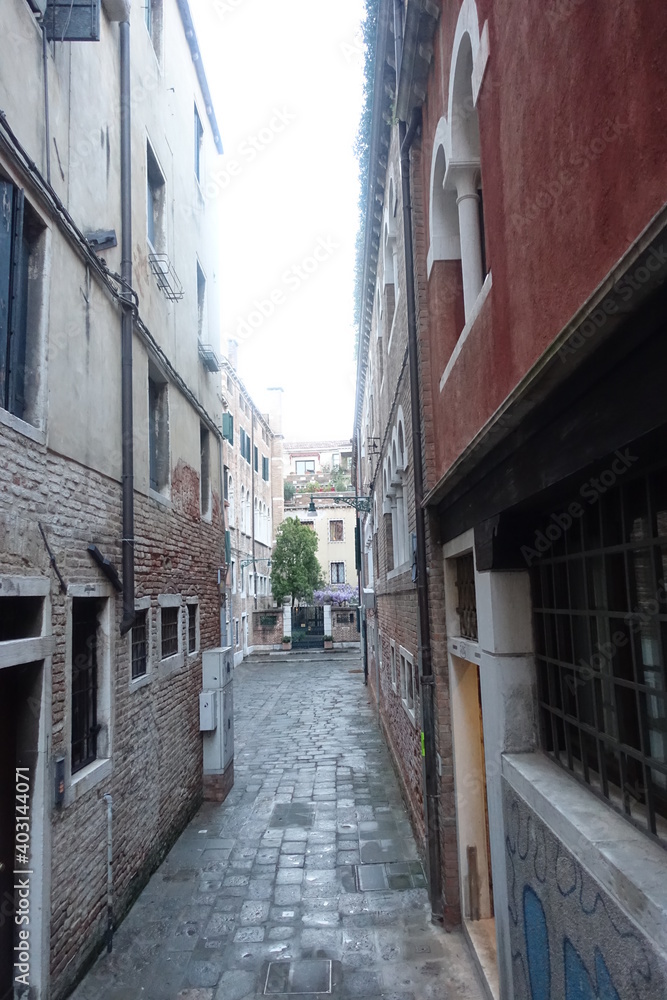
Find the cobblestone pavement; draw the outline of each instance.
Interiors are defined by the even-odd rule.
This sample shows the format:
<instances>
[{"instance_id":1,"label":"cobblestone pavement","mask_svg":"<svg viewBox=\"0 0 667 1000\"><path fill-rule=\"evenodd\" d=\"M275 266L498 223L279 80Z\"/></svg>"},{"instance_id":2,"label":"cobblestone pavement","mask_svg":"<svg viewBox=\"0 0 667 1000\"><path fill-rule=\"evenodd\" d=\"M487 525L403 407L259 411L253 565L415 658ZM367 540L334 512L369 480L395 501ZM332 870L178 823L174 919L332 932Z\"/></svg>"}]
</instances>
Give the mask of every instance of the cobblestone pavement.
<instances>
[{"instance_id":1,"label":"cobblestone pavement","mask_svg":"<svg viewBox=\"0 0 667 1000\"><path fill-rule=\"evenodd\" d=\"M303 1000L332 996L341 1000L480 1000L482 995L463 937L432 927L421 865L385 745L379 733L356 660L336 658L244 664L235 671L235 787L224 804L205 803L149 883L115 935L112 955L102 955L72 996L78 1000L240 1000L297 995Z\"/></svg>"}]
</instances>

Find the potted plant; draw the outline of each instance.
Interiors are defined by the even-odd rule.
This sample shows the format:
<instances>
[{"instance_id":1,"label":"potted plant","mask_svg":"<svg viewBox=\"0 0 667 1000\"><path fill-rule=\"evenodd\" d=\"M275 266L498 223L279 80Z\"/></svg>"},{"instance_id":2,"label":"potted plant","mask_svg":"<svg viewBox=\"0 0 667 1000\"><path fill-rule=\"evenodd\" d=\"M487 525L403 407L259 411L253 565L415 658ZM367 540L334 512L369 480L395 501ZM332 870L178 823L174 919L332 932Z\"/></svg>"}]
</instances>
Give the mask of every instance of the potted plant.
<instances>
[{"instance_id":1,"label":"potted plant","mask_svg":"<svg viewBox=\"0 0 667 1000\"><path fill-rule=\"evenodd\" d=\"M324 635L324 648L325 650L329 649L333 649L333 635Z\"/></svg>"},{"instance_id":2,"label":"potted plant","mask_svg":"<svg viewBox=\"0 0 667 1000\"><path fill-rule=\"evenodd\" d=\"M291 650L292 646L291 636L286 635L282 637L282 650L287 651Z\"/></svg>"}]
</instances>

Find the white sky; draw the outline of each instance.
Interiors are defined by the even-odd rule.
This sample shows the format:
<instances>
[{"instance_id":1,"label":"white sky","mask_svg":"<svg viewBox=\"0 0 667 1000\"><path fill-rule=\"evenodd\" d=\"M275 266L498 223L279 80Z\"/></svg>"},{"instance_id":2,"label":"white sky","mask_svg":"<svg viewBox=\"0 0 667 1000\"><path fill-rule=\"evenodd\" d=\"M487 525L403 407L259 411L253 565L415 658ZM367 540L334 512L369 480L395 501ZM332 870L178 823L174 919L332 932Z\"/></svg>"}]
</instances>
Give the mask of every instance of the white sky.
<instances>
[{"instance_id":1,"label":"white sky","mask_svg":"<svg viewBox=\"0 0 667 1000\"><path fill-rule=\"evenodd\" d=\"M221 230L222 353L227 353L227 338L239 339L239 373L260 408L265 408L264 389L274 386L284 387L284 436L291 440L347 438L352 434L355 377L353 312L354 248L358 217L358 167L352 150L361 108L363 56L359 30L363 0L190 0L225 152L210 172L218 177Z\"/></svg>"}]
</instances>

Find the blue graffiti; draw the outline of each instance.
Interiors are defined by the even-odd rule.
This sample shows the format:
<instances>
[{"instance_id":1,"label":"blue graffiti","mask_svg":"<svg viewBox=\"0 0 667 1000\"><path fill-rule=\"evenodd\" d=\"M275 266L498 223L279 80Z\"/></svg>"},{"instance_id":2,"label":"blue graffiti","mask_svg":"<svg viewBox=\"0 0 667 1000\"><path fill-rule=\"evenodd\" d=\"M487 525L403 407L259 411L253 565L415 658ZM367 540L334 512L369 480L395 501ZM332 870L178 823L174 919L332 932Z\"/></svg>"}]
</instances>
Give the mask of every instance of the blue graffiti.
<instances>
[{"instance_id":1,"label":"blue graffiti","mask_svg":"<svg viewBox=\"0 0 667 1000\"><path fill-rule=\"evenodd\" d=\"M551 1000L551 962L547 919L540 899L530 886L525 886L523 896L524 929L531 996L531 1000ZM569 939L565 937L563 947L565 991L565 1000L620 1000L601 952L595 948L595 965L596 987L592 982L588 971L575 947Z\"/></svg>"},{"instance_id":2,"label":"blue graffiti","mask_svg":"<svg viewBox=\"0 0 667 1000\"><path fill-rule=\"evenodd\" d=\"M524 925L529 972L529 976L532 1000L550 1000L551 990L551 972L548 933L546 918L542 904L537 895L530 886L525 886L523 897Z\"/></svg>"}]
</instances>

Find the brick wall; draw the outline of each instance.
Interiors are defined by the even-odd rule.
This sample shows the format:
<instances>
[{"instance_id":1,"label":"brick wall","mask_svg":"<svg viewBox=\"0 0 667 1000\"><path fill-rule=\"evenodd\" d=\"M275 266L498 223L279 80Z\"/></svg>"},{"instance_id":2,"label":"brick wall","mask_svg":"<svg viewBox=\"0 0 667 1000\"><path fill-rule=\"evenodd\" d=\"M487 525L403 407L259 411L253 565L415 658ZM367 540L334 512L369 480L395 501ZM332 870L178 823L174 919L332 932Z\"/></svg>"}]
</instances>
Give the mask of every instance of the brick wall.
<instances>
[{"instance_id":1,"label":"brick wall","mask_svg":"<svg viewBox=\"0 0 667 1000\"><path fill-rule=\"evenodd\" d=\"M272 610L266 610L254 612L252 616L252 636L253 645L258 646L275 646L281 643L284 629L283 614L282 608ZM262 624L262 619L272 620L273 624Z\"/></svg>"},{"instance_id":2,"label":"brick wall","mask_svg":"<svg viewBox=\"0 0 667 1000\"><path fill-rule=\"evenodd\" d=\"M106 794L113 795L114 878L115 914L121 916L200 802L202 787L201 739L198 728L198 693L201 688L201 649L219 645L219 601L216 571L222 560L220 497L214 492L212 524L199 520L199 480L197 471L180 465L173 475L171 508L135 494L136 597L151 597L154 654L148 684L135 690L130 689L130 640L119 636L122 595L111 596L111 674L112 774L56 812L48 801L52 824L51 929L51 995L56 1000L68 990L86 958L100 945L106 924ZM3 426L0 436L0 572L8 575L49 577L55 650L52 662L51 756L68 754L69 730L67 695L66 627L71 598L61 594L36 524L41 521L60 570L69 585L106 582L85 549L92 542L121 570L121 485L55 454ZM186 612L182 616L184 664L168 676L160 674L156 595L169 593L199 599L200 644L197 654L187 655Z\"/></svg>"},{"instance_id":3,"label":"brick wall","mask_svg":"<svg viewBox=\"0 0 667 1000\"><path fill-rule=\"evenodd\" d=\"M337 610L332 607L332 635L334 643L358 643L360 640L360 635L357 629L357 612L355 608Z\"/></svg>"}]
</instances>

